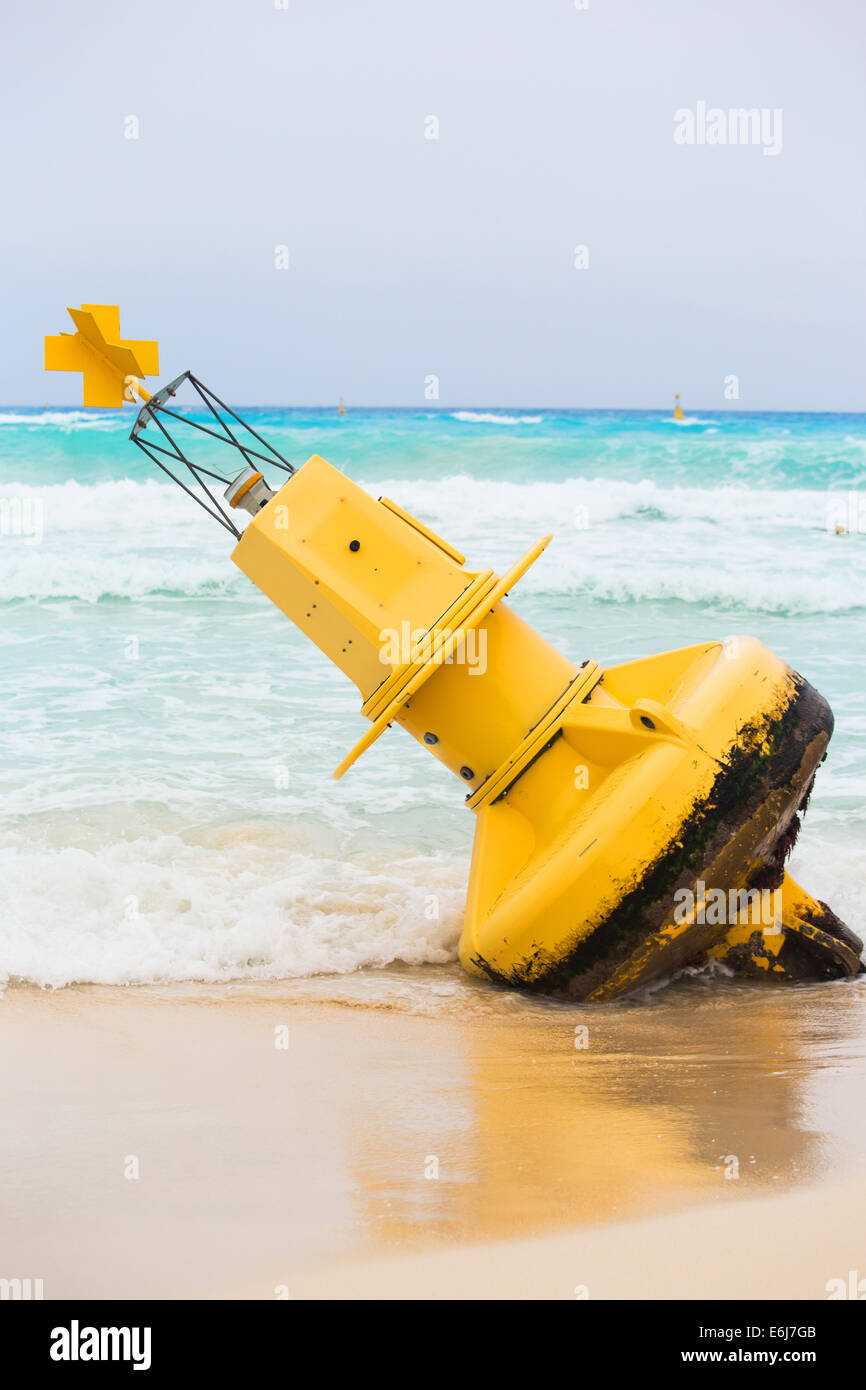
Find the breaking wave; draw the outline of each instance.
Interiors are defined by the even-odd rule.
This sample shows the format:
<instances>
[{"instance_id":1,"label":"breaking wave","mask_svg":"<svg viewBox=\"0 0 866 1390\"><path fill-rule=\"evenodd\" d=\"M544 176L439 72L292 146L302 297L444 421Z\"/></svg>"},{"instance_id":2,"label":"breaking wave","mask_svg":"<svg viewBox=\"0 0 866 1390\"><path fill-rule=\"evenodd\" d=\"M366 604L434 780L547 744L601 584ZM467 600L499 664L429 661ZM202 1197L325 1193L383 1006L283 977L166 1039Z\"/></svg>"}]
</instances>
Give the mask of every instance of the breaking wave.
<instances>
[{"instance_id":1,"label":"breaking wave","mask_svg":"<svg viewBox=\"0 0 866 1390\"><path fill-rule=\"evenodd\" d=\"M438 481L390 479L371 485L376 493L386 493L464 549L471 562L506 567L540 534L552 531L555 541L524 581L521 592L572 595L624 604L666 600L771 613L842 613L866 607L866 529L860 530L847 493L800 489L696 488L664 486L650 478L634 483L594 477L514 483L458 475ZM3 601L74 599L90 603L113 599L140 599L150 595L211 596L250 593L249 585L230 562L231 538L170 484L124 480L85 485L72 481L45 487L8 484L0 498L0 550L4 563Z\"/></svg>"},{"instance_id":2,"label":"breaking wave","mask_svg":"<svg viewBox=\"0 0 866 1390\"><path fill-rule=\"evenodd\" d=\"M299 851L284 832L237 825L194 840L180 834L152 832L130 840L110 838L96 846L51 848L22 834L9 838L0 855L0 985L18 980L58 988L73 983L134 984L196 980L205 981L299 979L320 975L344 975L368 967L449 963L456 958L467 866L442 854L356 858Z\"/></svg>"},{"instance_id":3,"label":"breaking wave","mask_svg":"<svg viewBox=\"0 0 866 1390\"><path fill-rule=\"evenodd\" d=\"M480 412L465 410L452 412L451 418L464 423L481 424L513 425L542 423L545 417L541 414L516 416L504 413Z\"/></svg>"}]
</instances>

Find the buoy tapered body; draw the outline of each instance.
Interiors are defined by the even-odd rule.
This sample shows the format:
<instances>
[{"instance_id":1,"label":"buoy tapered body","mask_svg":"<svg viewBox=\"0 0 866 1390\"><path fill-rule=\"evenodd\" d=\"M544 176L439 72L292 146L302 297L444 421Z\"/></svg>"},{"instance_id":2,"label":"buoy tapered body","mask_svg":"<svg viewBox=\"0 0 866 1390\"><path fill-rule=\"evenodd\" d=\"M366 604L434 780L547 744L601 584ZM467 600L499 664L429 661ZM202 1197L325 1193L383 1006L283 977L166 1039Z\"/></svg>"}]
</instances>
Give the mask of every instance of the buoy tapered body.
<instances>
[{"instance_id":1,"label":"buoy tapered body","mask_svg":"<svg viewBox=\"0 0 866 1390\"><path fill-rule=\"evenodd\" d=\"M388 499L375 500L320 457L312 456L252 518L232 555L237 565L357 684L370 728L336 770L340 776L392 722L400 725L458 776L478 820L460 957L466 969L512 985L598 1001L611 999L710 952L746 972L795 979L857 973L861 943L830 912L785 878L784 861L832 730L832 714L823 698L757 640L747 637L707 643L608 668L570 661L517 616L502 600L550 539L545 536L501 578L488 570L467 570L463 555Z\"/></svg>"}]
</instances>

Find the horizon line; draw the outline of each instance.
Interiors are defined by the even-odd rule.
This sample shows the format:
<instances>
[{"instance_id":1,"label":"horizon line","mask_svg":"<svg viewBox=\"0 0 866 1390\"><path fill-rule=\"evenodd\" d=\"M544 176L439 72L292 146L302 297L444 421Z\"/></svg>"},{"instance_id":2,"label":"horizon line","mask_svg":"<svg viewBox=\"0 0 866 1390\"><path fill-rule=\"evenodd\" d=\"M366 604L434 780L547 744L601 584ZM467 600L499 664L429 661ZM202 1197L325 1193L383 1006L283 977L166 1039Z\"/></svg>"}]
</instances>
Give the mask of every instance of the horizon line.
<instances>
[{"instance_id":1,"label":"horizon line","mask_svg":"<svg viewBox=\"0 0 866 1390\"><path fill-rule=\"evenodd\" d=\"M574 414L612 414L616 413L658 415L672 419L668 412L672 407L530 405L455 404L445 405L408 405L357 403L348 406L344 401L345 414L355 411L384 411L429 414L452 414L457 411L514 413L519 412ZM866 405L861 409L775 408L751 409L697 405L683 406L686 418L697 412L713 415L866 415ZM307 410L339 413L339 405L332 402L291 404L272 402L245 402L237 402L231 409ZM95 412L124 412L122 407L89 407L81 403L10 403L0 403L0 411L27 410L91 410ZM181 402L173 408L183 408Z\"/></svg>"}]
</instances>

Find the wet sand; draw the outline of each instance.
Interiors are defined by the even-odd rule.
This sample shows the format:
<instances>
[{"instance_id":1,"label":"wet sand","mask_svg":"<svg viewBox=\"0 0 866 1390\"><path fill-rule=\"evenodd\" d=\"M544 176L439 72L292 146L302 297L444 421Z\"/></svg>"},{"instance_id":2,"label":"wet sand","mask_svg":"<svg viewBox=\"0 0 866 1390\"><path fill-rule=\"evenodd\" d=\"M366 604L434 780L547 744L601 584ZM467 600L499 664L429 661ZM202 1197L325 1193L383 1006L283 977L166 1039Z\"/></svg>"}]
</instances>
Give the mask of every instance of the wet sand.
<instances>
[{"instance_id":1,"label":"wet sand","mask_svg":"<svg viewBox=\"0 0 866 1390\"><path fill-rule=\"evenodd\" d=\"M557 1006L466 983L456 971L431 968L257 986L75 987L53 993L11 986L0 1001L0 1134L0 1277L43 1278L45 1297L570 1297L584 1285L592 1297L827 1297L826 1281L866 1267L865 1201L859 1179L866 1149L862 1096L866 1074L866 981L776 989L702 978L671 986L642 1001L594 1008Z\"/></svg>"}]
</instances>

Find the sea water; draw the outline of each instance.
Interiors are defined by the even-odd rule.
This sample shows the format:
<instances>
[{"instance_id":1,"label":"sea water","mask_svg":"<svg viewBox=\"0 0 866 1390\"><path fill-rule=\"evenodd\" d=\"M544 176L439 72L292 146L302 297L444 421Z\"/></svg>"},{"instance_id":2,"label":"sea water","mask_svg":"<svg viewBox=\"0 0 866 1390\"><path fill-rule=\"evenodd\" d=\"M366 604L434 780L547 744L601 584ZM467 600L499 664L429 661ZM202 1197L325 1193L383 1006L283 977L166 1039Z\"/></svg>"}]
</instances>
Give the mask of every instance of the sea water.
<instances>
[{"instance_id":1,"label":"sea water","mask_svg":"<svg viewBox=\"0 0 866 1390\"><path fill-rule=\"evenodd\" d=\"M462 989L455 961L474 822L459 782L395 726L337 783L330 772L365 729L358 693L229 561L233 539L129 444L130 412L0 408L0 790L0 981L125 983L330 978L386 967ZM318 452L377 496L386 494L461 549L472 566L504 570L543 532L556 538L508 599L514 608L573 659L609 663L742 632L756 635L817 686L836 711L836 729L790 869L862 934L866 920L866 415L698 413L677 424L665 413L481 409L421 411L250 408L244 418L294 464Z\"/></svg>"}]
</instances>

